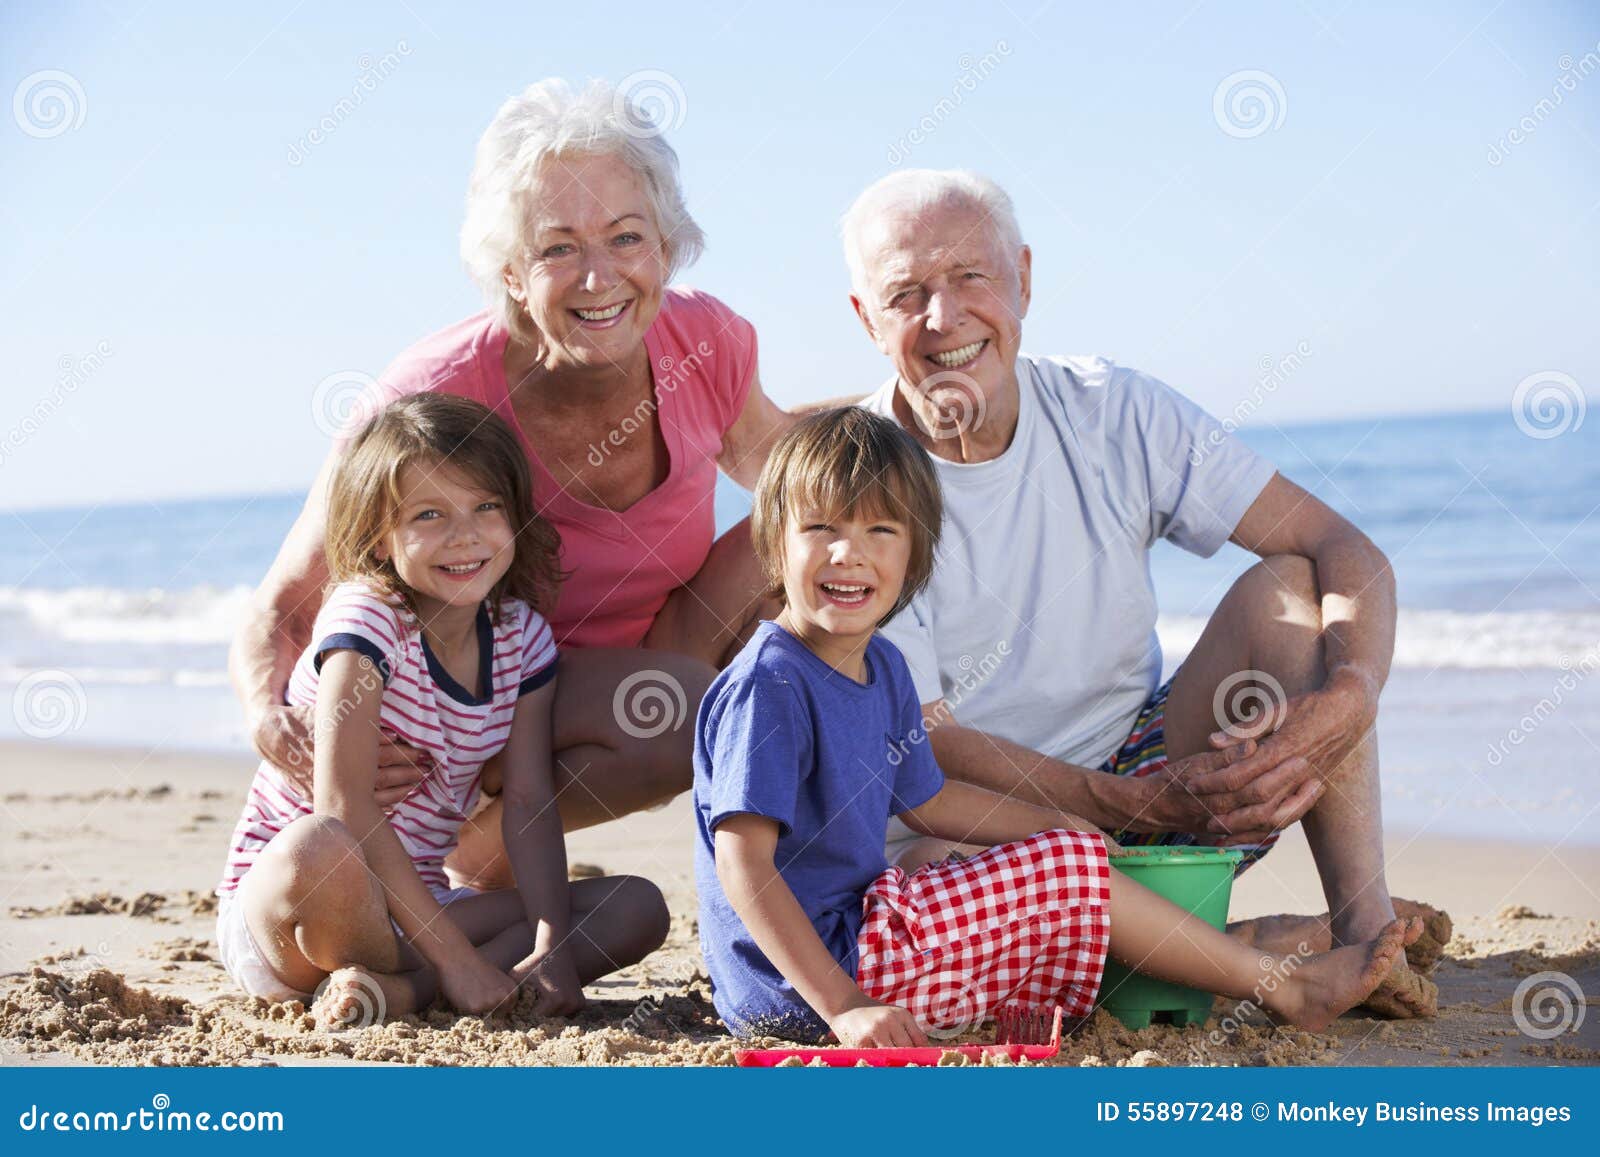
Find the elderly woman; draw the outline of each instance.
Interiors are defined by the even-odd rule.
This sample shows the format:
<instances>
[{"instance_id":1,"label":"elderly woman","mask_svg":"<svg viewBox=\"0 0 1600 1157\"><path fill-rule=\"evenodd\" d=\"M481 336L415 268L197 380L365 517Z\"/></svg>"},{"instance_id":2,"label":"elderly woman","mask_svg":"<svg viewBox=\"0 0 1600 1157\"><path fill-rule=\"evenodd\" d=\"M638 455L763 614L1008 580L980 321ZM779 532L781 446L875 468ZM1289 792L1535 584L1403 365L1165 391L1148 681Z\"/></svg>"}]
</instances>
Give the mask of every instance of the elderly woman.
<instances>
[{"instance_id":1,"label":"elderly woman","mask_svg":"<svg viewBox=\"0 0 1600 1157\"><path fill-rule=\"evenodd\" d=\"M687 211L673 150L613 88L598 83L579 93L551 79L504 103L479 143L461 238L462 257L489 300L489 309L432 335L401 354L382 376L376 404L417 391L442 391L477 399L502 414L519 434L532 466L536 506L561 532L563 566L570 574L549 617L563 655L554 726L560 810L569 831L654 804L690 787L694 711L719 659L752 620L761 585L744 523L714 544L714 492L718 467L746 487L753 485L770 444L794 419L764 396L758 379L756 335L749 323L712 296L668 284L702 250L703 234ZM259 751L311 795L310 717L283 702L287 677L308 639L326 577L323 546L325 492L337 445L260 588L230 653L230 671ZM464 883L507 883L497 802L466 827L451 871ZM380 751L376 799L386 805L403 797L425 772L418 750L388 742Z\"/></svg>"}]
</instances>

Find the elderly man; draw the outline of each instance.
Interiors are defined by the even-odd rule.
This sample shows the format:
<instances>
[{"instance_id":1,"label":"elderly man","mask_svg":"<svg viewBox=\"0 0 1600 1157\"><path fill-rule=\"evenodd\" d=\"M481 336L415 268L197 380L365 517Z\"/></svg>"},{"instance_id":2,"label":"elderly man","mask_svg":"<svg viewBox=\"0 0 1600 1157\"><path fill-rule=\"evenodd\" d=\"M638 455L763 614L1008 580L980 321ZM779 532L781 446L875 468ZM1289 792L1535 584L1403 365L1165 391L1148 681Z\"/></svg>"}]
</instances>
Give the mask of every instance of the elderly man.
<instances>
[{"instance_id":1,"label":"elderly man","mask_svg":"<svg viewBox=\"0 0 1600 1157\"><path fill-rule=\"evenodd\" d=\"M1367 940L1397 915L1385 882L1375 720L1395 641L1395 594L1389 561L1359 529L1283 476L1182 395L1151 377L1099 358L1026 357L1018 352L1031 292L1031 260L1006 193L977 174L923 170L899 172L868 188L845 216L843 230L855 311L896 372L863 406L896 418L931 454L943 486L948 520L933 582L884 632L904 653L915 677L936 759L948 776L1080 814L1126 843L1221 844L1243 848L1242 870L1267 852L1283 827L1302 822L1325 890L1329 916L1246 927L1256 943L1320 937L1338 944ZM1229 540L1262 558L1226 594L1187 660L1164 686L1148 551L1160 537L1207 557ZM1396 1018L1432 1014L1437 1002L1432 984L1402 963L1368 1007ZM908 866L945 853L900 826L890 831L891 857Z\"/></svg>"}]
</instances>

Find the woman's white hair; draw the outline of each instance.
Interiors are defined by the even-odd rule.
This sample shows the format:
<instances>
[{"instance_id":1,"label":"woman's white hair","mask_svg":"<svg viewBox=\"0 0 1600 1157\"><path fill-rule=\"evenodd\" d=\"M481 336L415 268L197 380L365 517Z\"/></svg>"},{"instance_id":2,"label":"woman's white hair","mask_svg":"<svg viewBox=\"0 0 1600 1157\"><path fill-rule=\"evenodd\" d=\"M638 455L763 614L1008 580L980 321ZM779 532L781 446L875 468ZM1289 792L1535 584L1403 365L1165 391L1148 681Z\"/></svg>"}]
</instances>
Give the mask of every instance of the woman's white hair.
<instances>
[{"instance_id":1,"label":"woman's white hair","mask_svg":"<svg viewBox=\"0 0 1600 1157\"><path fill-rule=\"evenodd\" d=\"M1000 246L1015 260L1023 244L1012 200L1000 186L985 176L965 170L908 169L889 174L865 189L841 218L840 227L852 286L861 297L868 287L862 238L872 222L888 211L909 210L915 214L945 203L967 204L981 211Z\"/></svg>"},{"instance_id":2,"label":"woman's white hair","mask_svg":"<svg viewBox=\"0 0 1600 1157\"><path fill-rule=\"evenodd\" d=\"M704 247L705 236L688 212L680 182L677 156L646 113L625 92L604 81L593 81L580 92L554 77L534 84L502 105L478 143L460 238L461 257L491 306L511 332L525 339L536 337L524 308L509 292L503 273L528 249L528 202L540 179L543 162L554 157L613 155L623 159L640 177L661 236L669 280L699 257Z\"/></svg>"}]
</instances>

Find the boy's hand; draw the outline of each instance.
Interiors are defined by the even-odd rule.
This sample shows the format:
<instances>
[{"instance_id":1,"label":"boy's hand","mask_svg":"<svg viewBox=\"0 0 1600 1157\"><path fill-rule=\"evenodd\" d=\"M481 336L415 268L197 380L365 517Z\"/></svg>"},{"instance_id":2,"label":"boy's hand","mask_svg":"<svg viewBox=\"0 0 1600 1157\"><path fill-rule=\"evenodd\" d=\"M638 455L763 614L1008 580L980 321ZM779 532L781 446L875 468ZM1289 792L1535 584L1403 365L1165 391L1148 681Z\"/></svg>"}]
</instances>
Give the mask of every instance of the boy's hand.
<instances>
[{"instance_id":1,"label":"boy's hand","mask_svg":"<svg viewBox=\"0 0 1600 1157\"><path fill-rule=\"evenodd\" d=\"M928 1045L927 1038L909 1011L900 1006L871 1002L844 1010L828 1023L842 1045L849 1047L919 1047Z\"/></svg>"},{"instance_id":2,"label":"boy's hand","mask_svg":"<svg viewBox=\"0 0 1600 1157\"><path fill-rule=\"evenodd\" d=\"M515 995L516 987L513 980L474 951L451 967L440 970L440 986L447 1003L458 1012L475 1014L492 1012L509 1007Z\"/></svg>"},{"instance_id":3,"label":"boy's hand","mask_svg":"<svg viewBox=\"0 0 1600 1157\"><path fill-rule=\"evenodd\" d=\"M570 952L561 947L543 954L533 953L511 970L511 977L518 985L527 988L535 994L534 1014L538 1016L567 1016L580 1010L586 1003L576 965Z\"/></svg>"}]
</instances>

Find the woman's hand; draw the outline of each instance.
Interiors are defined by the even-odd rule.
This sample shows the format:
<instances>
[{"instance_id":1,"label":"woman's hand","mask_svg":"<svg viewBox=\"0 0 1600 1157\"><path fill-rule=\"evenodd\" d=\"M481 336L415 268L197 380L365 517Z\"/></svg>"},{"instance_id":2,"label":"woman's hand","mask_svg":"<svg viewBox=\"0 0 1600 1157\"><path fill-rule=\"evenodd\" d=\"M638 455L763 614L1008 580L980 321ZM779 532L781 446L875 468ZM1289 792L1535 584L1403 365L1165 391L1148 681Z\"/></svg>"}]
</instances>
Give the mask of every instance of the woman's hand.
<instances>
[{"instance_id":1,"label":"woman's hand","mask_svg":"<svg viewBox=\"0 0 1600 1157\"><path fill-rule=\"evenodd\" d=\"M928 1045L928 1039L910 1012L902 1007L864 999L865 1003L851 1007L833 1017L828 1023L841 1044L847 1047L919 1047Z\"/></svg>"},{"instance_id":2,"label":"woman's hand","mask_svg":"<svg viewBox=\"0 0 1600 1157\"><path fill-rule=\"evenodd\" d=\"M440 969L440 986L447 1003L458 1012L474 1014L490 1013L509 1006L515 995L517 986L510 977L492 965L474 950L449 967Z\"/></svg>"},{"instance_id":3,"label":"woman's hand","mask_svg":"<svg viewBox=\"0 0 1600 1157\"><path fill-rule=\"evenodd\" d=\"M534 1015L539 1016L567 1016L580 1010L586 1003L576 965L571 953L564 948L559 947L542 954L535 952L511 970L511 977L520 986L535 992Z\"/></svg>"},{"instance_id":4,"label":"woman's hand","mask_svg":"<svg viewBox=\"0 0 1600 1157\"><path fill-rule=\"evenodd\" d=\"M287 780L307 799L313 798L314 709L306 706L281 705L265 709L257 715L252 732L252 742L259 754L281 771ZM406 798L433 767L432 757L425 751L400 742L380 733L374 798L380 807L387 810Z\"/></svg>"}]
</instances>

